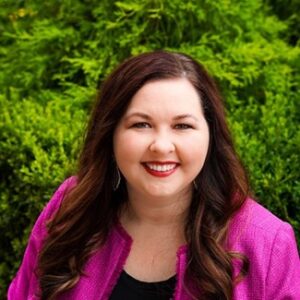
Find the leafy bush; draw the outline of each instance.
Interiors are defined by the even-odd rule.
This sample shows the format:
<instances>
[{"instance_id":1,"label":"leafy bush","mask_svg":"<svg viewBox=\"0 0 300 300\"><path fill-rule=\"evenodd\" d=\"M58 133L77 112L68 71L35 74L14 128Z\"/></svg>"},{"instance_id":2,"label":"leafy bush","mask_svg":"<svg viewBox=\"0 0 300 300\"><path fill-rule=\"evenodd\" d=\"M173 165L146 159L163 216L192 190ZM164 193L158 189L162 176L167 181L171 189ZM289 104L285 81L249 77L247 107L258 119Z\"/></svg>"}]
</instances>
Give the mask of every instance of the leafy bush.
<instances>
[{"instance_id":1,"label":"leafy bush","mask_svg":"<svg viewBox=\"0 0 300 300\"><path fill-rule=\"evenodd\" d=\"M22 101L8 100L0 96L1 113L0 118L0 164L1 176L0 187L0 204L1 220L0 225L1 235L0 246L1 250L0 270L1 286L16 272L16 259L20 260L31 227L36 217L50 197L52 192L65 177L72 172L76 150L80 146L82 128L86 118L85 110L77 110L69 101L61 102L58 97L55 101L50 101L44 106L38 104L30 99Z\"/></svg>"},{"instance_id":2,"label":"leafy bush","mask_svg":"<svg viewBox=\"0 0 300 300\"><path fill-rule=\"evenodd\" d=\"M154 49L167 49L185 52L200 60L215 77L225 97L229 122L233 132L238 150L249 171L251 182L257 198L270 209L293 225L299 238L300 218L300 186L298 146L300 142L299 125L299 75L296 71L300 68L299 46L289 42L291 37L285 38L292 23L280 21L267 4L259 0L231 1L204 0L200 1L128 0L124 1L104 0L43 1L36 0L8 2L3 0L0 4L0 62L2 71L0 75L0 205L0 229L2 233L0 240L0 284L3 297L7 285L18 267L32 225L37 215L56 187L66 176L74 171L75 160L80 146L88 110L97 86L118 62L131 55Z\"/></svg>"}]
</instances>

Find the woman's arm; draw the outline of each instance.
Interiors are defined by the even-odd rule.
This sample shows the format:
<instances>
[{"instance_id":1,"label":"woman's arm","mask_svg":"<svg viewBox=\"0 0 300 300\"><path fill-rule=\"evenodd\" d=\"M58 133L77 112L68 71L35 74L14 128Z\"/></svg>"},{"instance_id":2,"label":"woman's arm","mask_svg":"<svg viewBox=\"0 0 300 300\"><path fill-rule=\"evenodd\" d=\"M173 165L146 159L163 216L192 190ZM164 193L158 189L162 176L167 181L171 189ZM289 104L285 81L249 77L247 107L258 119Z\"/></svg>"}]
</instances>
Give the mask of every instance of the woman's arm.
<instances>
[{"instance_id":1,"label":"woman's arm","mask_svg":"<svg viewBox=\"0 0 300 300\"><path fill-rule=\"evenodd\" d=\"M300 262L294 233L292 228L288 223L283 223L282 227L278 231L273 243L271 255L269 259L269 266L266 281L266 299L279 300L300 300Z\"/></svg>"},{"instance_id":2,"label":"woman's arm","mask_svg":"<svg viewBox=\"0 0 300 300\"><path fill-rule=\"evenodd\" d=\"M8 290L8 300L19 300L38 299L37 294L39 287L38 279L35 273L35 270L37 266L38 255L42 245L42 243L47 234L46 226L46 222L48 221L58 208L60 204L65 192L67 188L74 184L76 178L72 177L63 182L57 190L38 218L32 230L25 252L21 265L15 277L11 283Z\"/></svg>"}]
</instances>

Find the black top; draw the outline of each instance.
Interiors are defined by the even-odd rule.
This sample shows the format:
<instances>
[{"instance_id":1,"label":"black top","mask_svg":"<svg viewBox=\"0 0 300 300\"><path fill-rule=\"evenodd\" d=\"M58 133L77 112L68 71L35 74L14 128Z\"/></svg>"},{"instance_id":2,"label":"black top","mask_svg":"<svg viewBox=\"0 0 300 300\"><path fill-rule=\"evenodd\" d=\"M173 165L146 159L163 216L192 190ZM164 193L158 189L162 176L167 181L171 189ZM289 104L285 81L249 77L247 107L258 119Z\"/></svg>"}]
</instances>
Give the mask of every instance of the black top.
<instances>
[{"instance_id":1,"label":"black top","mask_svg":"<svg viewBox=\"0 0 300 300\"><path fill-rule=\"evenodd\" d=\"M131 300L172 300L174 292L176 281L176 275L165 281L155 282L148 283L140 281L132 277L123 270L113 291L110 297L110 300L122 300L126 299Z\"/></svg>"}]
</instances>

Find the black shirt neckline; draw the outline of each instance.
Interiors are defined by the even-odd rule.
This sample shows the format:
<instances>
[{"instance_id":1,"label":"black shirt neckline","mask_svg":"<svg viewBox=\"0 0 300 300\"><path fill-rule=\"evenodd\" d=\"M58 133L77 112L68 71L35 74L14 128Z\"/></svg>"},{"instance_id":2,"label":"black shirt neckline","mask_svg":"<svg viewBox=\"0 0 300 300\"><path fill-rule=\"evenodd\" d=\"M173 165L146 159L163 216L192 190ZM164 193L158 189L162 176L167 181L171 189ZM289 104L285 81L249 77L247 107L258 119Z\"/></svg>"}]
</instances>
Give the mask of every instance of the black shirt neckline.
<instances>
[{"instance_id":1,"label":"black shirt neckline","mask_svg":"<svg viewBox=\"0 0 300 300\"><path fill-rule=\"evenodd\" d=\"M176 280L176 275L173 276L166 280L155 282L149 282L141 281L133 277L123 270L121 273L116 285L113 290L111 295L110 300L124 300L122 299L139 300L141 299L146 300L168 300L172 299L175 290Z\"/></svg>"}]
</instances>

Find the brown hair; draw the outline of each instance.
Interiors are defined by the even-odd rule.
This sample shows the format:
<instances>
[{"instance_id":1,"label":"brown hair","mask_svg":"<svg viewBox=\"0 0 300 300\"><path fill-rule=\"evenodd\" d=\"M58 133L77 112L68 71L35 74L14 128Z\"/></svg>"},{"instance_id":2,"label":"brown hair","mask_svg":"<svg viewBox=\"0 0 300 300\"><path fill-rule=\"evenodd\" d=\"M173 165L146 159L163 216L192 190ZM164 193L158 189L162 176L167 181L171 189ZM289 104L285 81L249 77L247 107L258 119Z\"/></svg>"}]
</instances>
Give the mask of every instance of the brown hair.
<instances>
[{"instance_id":1,"label":"brown hair","mask_svg":"<svg viewBox=\"0 0 300 300\"><path fill-rule=\"evenodd\" d=\"M48 225L48 235L39 256L38 269L40 279L41 299L52 299L60 293L73 287L79 280L84 264L91 253L105 242L110 229L117 218L121 205L127 198L125 179L121 180L120 186L115 192L111 184L114 180L113 143L112 139L114 131L119 121L124 114L134 94L147 82L160 79L185 77L190 81L199 94L205 117L209 127L210 141L208 153L203 168L195 180L197 188L194 192L186 224L185 232L189 250L186 274L186 282L193 282L193 290L189 290L194 299L210 299L232 299L235 280L233 276L232 260L235 256L243 261L242 275L247 269L248 262L245 256L232 253L225 247L229 221L233 215L243 204L248 193L248 181L244 170L235 152L231 136L226 122L223 104L215 83L202 66L190 57L183 54L164 51L156 51L139 55L126 60L110 75L101 88L90 119L83 148L81 154L77 176L77 184L65 197L60 209Z\"/></svg>"}]
</instances>

